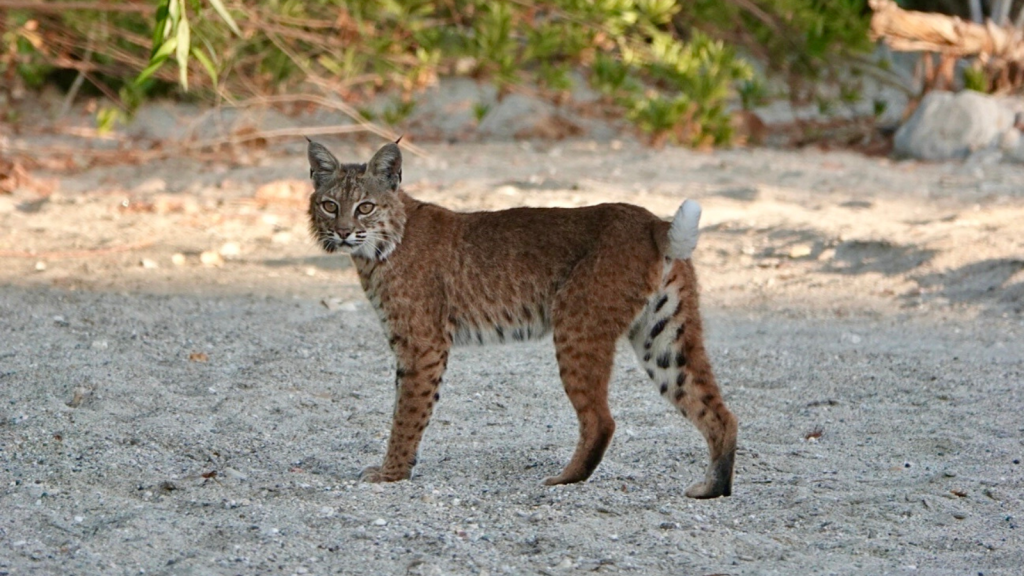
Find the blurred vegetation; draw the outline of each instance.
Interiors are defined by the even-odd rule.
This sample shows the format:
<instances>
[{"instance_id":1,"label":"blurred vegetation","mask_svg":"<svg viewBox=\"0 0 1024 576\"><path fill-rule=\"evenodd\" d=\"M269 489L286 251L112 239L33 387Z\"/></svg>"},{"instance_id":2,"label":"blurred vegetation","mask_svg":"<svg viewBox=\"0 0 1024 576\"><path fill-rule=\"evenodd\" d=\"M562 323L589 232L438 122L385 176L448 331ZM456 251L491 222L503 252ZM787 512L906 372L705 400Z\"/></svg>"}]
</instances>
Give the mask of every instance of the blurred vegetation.
<instances>
[{"instance_id":1,"label":"blurred vegetation","mask_svg":"<svg viewBox=\"0 0 1024 576\"><path fill-rule=\"evenodd\" d=\"M772 96L750 62L784 79L788 96L807 102L821 97L820 86L842 81L836 64L843 56L869 49L865 0L277 0L258 1L219 0L95 1L80 9L9 9L0 18L0 77L8 90L17 83L31 89L50 81L73 93L80 89L105 96L112 105L97 112L101 128L132 112L146 98L169 95L235 103L251 99L305 91L337 94L355 106L382 90L396 91L402 95L383 120L399 121L410 113L414 93L447 75L464 75L495 83L504 92L523 85L536 86L554 99L563 99L581 77L603 96L603 101L653 137L695 146L726 144L732 139L729 103L753 106Z\"/></svg>"}]
</instances>

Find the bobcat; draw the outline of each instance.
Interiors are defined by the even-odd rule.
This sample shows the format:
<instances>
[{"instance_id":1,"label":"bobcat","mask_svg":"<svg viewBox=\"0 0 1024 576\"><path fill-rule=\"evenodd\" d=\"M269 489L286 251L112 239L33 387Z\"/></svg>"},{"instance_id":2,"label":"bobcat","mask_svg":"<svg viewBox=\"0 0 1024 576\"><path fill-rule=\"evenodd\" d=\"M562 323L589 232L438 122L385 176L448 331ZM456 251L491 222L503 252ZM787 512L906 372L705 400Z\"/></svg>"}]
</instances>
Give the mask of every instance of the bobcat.
<instances>
[{"instance_id":1,"label":"bobcat","mask_svg":"<svg viewBox=\"0 0 1024 576\"><path fill-rule=\"evenodd\" d=\"M700 206L685 200L670 224L631 204L609 204L573 209L518 208L492 212L459 213L412 198L400 189L402 158L397 142L384 145L367 164L341 164L323 145L309 141L308 157L315 189L310 198L309 212L311 232L324 251L350 254L364 290L379 315L396 359L396 401L390 438L382 466L365 468L360 478L373 483L409 479L422 436L435 405L452 345L529 340L552 332L563 387L578 414L580 437L572 458L561 474L545 479L547 485L585 481L599 464L616 427L606 402L617 339L626 333L647 373L667 399L702 432L709 446L710 462L704 481L687 489L687 497L708 498L731 495L738 423L722 400L703 346L697 282L690 256L697 244Z\"/></svg>"}]
</instances>

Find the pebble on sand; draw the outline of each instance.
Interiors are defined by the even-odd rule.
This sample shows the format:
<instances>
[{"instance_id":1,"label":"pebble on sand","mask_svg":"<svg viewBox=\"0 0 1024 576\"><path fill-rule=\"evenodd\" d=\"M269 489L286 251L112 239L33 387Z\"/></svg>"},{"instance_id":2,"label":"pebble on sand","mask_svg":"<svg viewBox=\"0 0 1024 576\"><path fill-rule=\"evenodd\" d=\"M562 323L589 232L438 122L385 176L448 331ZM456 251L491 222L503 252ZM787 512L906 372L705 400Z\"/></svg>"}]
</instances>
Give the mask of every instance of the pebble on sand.
<instances>
[{"instance_id":1,"label":"pebble on sand","mask_svg":"<svg viewBox=\"0 0 1024 576\"><path fill-rule=\"evenodd\" d=\"M200 258L201 263L205 266L212 267L222 267L224 264L224 260L220 254L216 251L209 250L201 253Z\"/></svg>"}]
</instances>

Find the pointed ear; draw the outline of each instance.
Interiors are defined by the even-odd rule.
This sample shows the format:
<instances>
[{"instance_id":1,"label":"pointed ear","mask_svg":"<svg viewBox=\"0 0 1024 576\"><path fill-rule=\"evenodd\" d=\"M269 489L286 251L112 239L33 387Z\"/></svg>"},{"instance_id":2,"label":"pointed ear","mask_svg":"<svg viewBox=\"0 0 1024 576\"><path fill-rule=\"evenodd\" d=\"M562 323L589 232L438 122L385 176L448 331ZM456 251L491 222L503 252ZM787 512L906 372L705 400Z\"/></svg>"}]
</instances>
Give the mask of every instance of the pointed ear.
<instances>
[{"instance_id":1,"label":"pointed ear","mask_svg":"<svg viewBox=\"0 0 1024 576\"><path fill-rule=\"evenodd\" d=\"M381 148L373 157L367 165L367 175L378 178L384 181L392 191L397 189L402 177L402 155L396 143L388 143Z\"/></svg>"},{"instance_id":2,"label":"pointed ear","mask_svg":"<svg viewBox=\"0 0 1024 576\"><path fill-rule=\"evenodd\" d=\"M310 165L310 176L316 186L319 187L325 183L328 179L338 171L340 164L333 154L320 144L309 140L308 147L308 158Z\"/></svg>"}]
</instances>

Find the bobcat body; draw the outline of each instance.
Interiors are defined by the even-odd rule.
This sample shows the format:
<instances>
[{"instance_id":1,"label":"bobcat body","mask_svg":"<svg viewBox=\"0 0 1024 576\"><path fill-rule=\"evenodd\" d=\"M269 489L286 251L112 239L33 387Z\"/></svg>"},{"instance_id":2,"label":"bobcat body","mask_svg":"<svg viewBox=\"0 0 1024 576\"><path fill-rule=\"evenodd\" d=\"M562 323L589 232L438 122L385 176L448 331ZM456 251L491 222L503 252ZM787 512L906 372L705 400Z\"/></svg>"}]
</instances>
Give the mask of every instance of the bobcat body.
<instances>
[{"instance_id":1,"label":"bobcat body","mask_svg":"<svg viewBox=\"0 0 1024 576\"><path fill-rule=\"evenodd\" d=\"M708 443L711 461L703 482L689 488L688 497L707 498L730 495L738 425L721 397L704 350L696 279L690 256L696 245L700 207L693 201L684 202L672 223L664 221L642 208L626 204L605 204L577 209L521 208L492 212L460 213L414 199L400 189L402 159L397 144L387 144L366 164L342 164L321 144L310 142L308 153L315 189L309 201L310 231L326 251L350 253L365 292L380 317L396 359L396 406L386 455L382 466L366 468L361 478L373 482L409 479L423 433L436 403L451 346L534 339L552 333L563 386L578 415L580 436L574 455L562 473L544 481L549 485L586 480L601 460L616 427L606 402L617 339L627 334L644 368L663 396L696 425Z\"/></svg>"}]
</instances>

